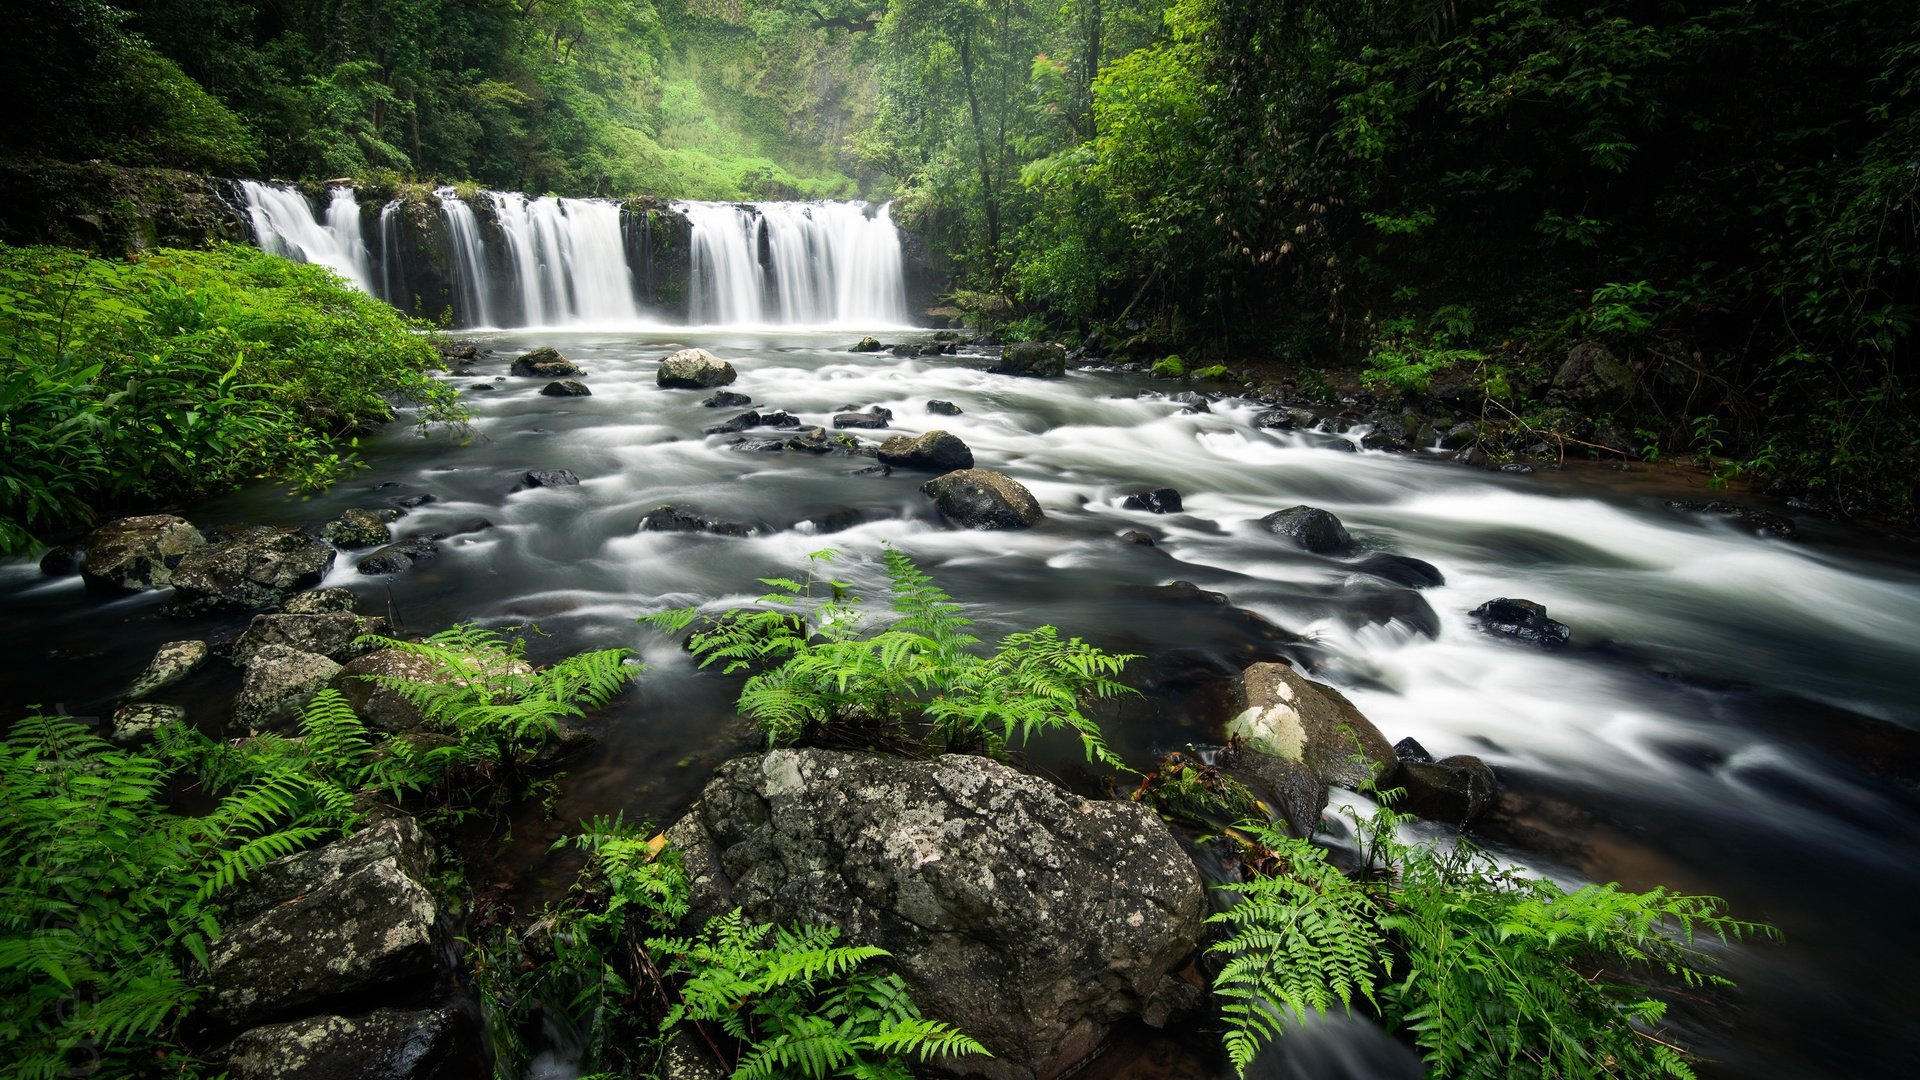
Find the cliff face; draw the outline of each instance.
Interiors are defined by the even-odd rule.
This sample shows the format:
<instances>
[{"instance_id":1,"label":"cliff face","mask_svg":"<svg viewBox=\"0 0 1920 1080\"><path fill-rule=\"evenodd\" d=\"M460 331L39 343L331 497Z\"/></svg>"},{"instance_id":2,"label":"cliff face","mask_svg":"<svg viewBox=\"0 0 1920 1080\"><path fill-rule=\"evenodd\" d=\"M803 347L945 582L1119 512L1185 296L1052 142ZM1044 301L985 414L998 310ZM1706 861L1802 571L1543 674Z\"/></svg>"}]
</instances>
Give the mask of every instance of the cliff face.
<instances>
[{"instance_id":1,"label":"cliff face","mask_svg":"<svg viewBox=\"0 0 1920 1080\"><path fill-rule=\"evenodd\" d=\"M159 168L129 168L96 161L72 163L40 158L0 159L0 241L17 246L48 244L84 249L113 257L156 247L204 247L218 241L247 242L250 233L229 182L198 174Z\"/></svg>"}]
</instances>

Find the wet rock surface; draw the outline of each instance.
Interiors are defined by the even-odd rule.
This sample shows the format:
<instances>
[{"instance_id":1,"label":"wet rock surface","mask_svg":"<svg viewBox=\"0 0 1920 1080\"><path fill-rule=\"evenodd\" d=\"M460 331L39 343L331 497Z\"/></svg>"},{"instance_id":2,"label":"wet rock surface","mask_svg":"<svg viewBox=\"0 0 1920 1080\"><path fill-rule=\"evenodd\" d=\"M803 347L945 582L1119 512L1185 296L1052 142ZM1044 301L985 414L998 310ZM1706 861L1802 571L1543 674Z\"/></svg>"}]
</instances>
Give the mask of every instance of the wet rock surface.
<instances>
[{"instance_id":1,"label":"wet rock surface","mask_svg":"<svg viewBox=\"0 0 1920 1080\"><path fill-rule=\"evenodd\" d=\"M1260 519L1260 526L1297 547L1312 553L1336 555L1348 552L1352 546L1352 538L1336 516L1326 510L1304 505L1297 505L1270 514Z\"/></svg>"},{"instance_id":2,"label":"wet rock surface","mask_svg":"<svg viewBox=\"0 0 1920 1080\"><path fill-rule=\"evenodd\" d=\"M193 549L176 567L171 578L175 592L171 612L190 615L209 611L274 607L294 594L316 586L335 562L336 551L324 541L290 526L243 526L221 533L211 544Z\"/></svg>"},{"instance_id":3,"label":"wet rock surface","mask_svg":"<svg viewBox=\"0 0 1920 1080\"><path fill-rule=\"evenodd\" d=\"M386 619L343 612L313 614L264 614L256 616L234 644L231 659L238 666L247 666L263 647L278 645L321 656L342 663L366 652L370 646L357 644L355 640L364 635L388 633Z\"/></svg>"},{"instance_id":4,"label":"wet rock surface","mask_svg":"<svg viewBox=\"0 0 1920 1080\"><path fill-rule=\"evenodd\" d=\"M1142 510L1157 514L1176 513L1182 511L1182 500L1179 492L1172 488L1159 488L1148 492L1129 494L1122 503L1123 509Z\"/></svg>"},{"instance_id":5,"label":"wet rock surface","mask_svg":"<svg viewBox=\"0 0 1920 1080\"><path fill-rule=\"evenodd\" d=\"M79 571L89 588L107 593L144 591L168 587L174 570L187 554L205 545L206 539L188 520L170 515L148 515L112 520L99 527L86 541L86 558Z\"/></svg>"},{"instance_id":6,"label":"wet rock surface","mask_svg":"<svg viewBox=\"0 0 1920 1080\"><path fill-rule=\"evenodd\" d=\"M143 671L128 688L125 697L138 698L179 682L206 660L209 651L206 642L197 640L182 640L162 644Z\"/></svg>"},{"instance_id":7,"label":"wet rock surface","mask_svg":"<svg viewBox=\"0 0 1920 1080\"><path fill-rule=\"evenodd\" d=\"M1471 615L1483 631L1530 643L1551 651L1563 648L1570 643L1571 631L1566 625L1548 617L1544 606L1529 600L1502 598L1491 600L1472 610Z\"/></svg>"},{"instance_id":8,"label":"wet rock surface","mask_svg":"<svg viewBox=\"0 0 1920 1080\"><path fill-rule=\"evenodd\" d=\"M277 644L265 644L253 650L246 665L242 688L234 701L234 720L255 730L290 730L295 724L302 709L340 671L340 665L323 656Z\"/></svg>"},{"instance_id":9,"label":"wet rock surface","mask_svg":"<svg viewBox=\"0 0 1920 1080\"><path fill-rule=\"evenodd\" d=\"M561 379L549 383L541 388L540 394L544 396L557 397L578 397L591 396L592 392L588 386L576 380L568 379Z\"/></svg>"},{"instance_id":10,"label":"wet rock surface","mask_svg":"<svg viewBox=\"0 0 1920 1080\"><path fill-rule=\"evenodd\" d=\"M530 470L524 474L513 490L518 491L542 488L554 488L574 486L580 483L579 478L568 469L552 469Z\"/></svg>"},{"instance_id":11,"label":"wet rock surface","mask_svg":"<svg viewBox=\"0 0 1920 1080\"><path fill-rule=\"evenodd\" d=\"M356 570L363 575L388 575L404 573L418 564L431 560L439 555L441 547L433 540L426 537L416 537L378 549L364 557L357 565Z\"/></svg>"},{"instance_id":12,"label":"wet rock surface","mask_svg":"<svg viewBox=\"0 0 1920 1080\"><path fill-rule=\"evenodd\" d=\"M1471 755L1456 755L1436 762L1402 759L1393 783L1406 790L1406 797L1397 808L1421 817L1464 828L1479 820L1492 808L1499 795L1494 771L1479 758Z\"/></svg>"},{"instance_id":13,"label":"wet rock surface","mask_svg":"<svg viewBox=\"0 0 1920 1080\"><path fill-rule=\"evenodd\" d=\"M1388 787L1397 764L1392 746L1369 720L1336 689L1307 679L1285 664L1268 662L1248 666L1233 685L1229 700L1233 715L1226 725L1227 736L1240 738L1254 750L1304 764L1321 781L1355 790L1370 780Z\"/></svg>"},{"instance_id":14,"label":"wet rock surface","mask_svg":"<svg viewBox=\"0 0 1920 1080\"><path fill-rule=\"evenodd\" d=\"M678 533L699 532L725 536L744 537L753 535L758 531L753 526L743 523L719 521L670 505L664 505L651 511L640 520L639 531Z\"/></svg>"},{"instance_id":15,"label":"wet rock surface","mask_svg":"<svg viewBox=\"0 0 1920 1080\"><path fill-rule=\"evenodd\" d=\"M955 1063L966 1074L1026 1079L1056 1077L1099 1047L1111 1024L1136 1016L1155 1026L1198 1001L1198 989L1172 976L1198 943L1207 901L1192 865L1157 816L1139 804L1090 801L981 757L949 754L928 762L823 750L779 750L734 760L720 767L691 812L668 832L694 879L695 920L740 905L753 920L826 920L842 928L844 941L885 947L924 1011L969 1031L998 1056Z\"/></svg>"},{"instance_id":16,"label":"wet rock surface","mask_svg":"<svg viewBox=\"0 0 1920 1080\"><path fill-rule=\"evenodd\" d=\"M132 702L117 709L111 719L109 739L120 746L134 746L150 741L158 729L168 723L184 722L188 715L185 709L175 705L146 702Z\"/></svg>"},{"instance_id":17,"label":"wet rock surface","mask_svg":"<svg viewBox=\"0 0 1920 1080\"><path fill-rule=\"evenodd\" d=\"M532 350L516 358L510 365L510 374L521 377L556 378L580 374L580 369L573 363L553 348L545 347Z\"/></svg>"},{"instance_id":18,"label":"wet rock surface","mask_svg":"<svg viewBox=\"0 0 1920 1080\"><path fill-rule=\"evenodd\" d=\"M988 368L989 373L1037 378L1056 378L1064 376L1066 368L1066 353L1064 347L1054 344L1028 341L1011 344L1005 347L1000 358Z\"/></svg>"},{"instance_id":19,"label":"wet rock surface","mask_svg":"<svg viewBox=\"0 0 1920 1080\"><path fill-rule=\"evenodd\" d=\"M338 518L326 524L321 531L322 537L339 547L349 549L373 547L388 543L393 538L389 525L401 515L395 508L348 508Z\"/></svg>"},{"instance_id":20,"label":"wet rock surface","mask_svg":"<svg viewBox=\"0 0 1920 1080\"><path fill-rule=\"evenodd\" d=\"M325 1014L250 1029L234 1039L223 1052L231 1080L457 1080L483 1074L486 1065L476 1050L482 1035L473 1019L453 1005L417 1010L385 1008L358 1015Z\"/></svg>"},{"instance_id":21,"label":"wet rock surface","mask_svg":"<svg viewBox=\"0 0 1920 1080\"><path fill-rule=\"evenodd\" d=\"M1037 502L1025 487L1004 474L990 470L972 468L951 472L924 483L920 490L933 498L938 509L945 517L964 528L975 529L1007 529L1032 527L1045 519Z\"/></svg>"},{"instance_id":22,"label":"wet rock surface","mask_svg":"<svg viewBox=\"0 0 1920 1080\"><path fill-rule=\"evenodd\" d=\"M737 373L731 363L704 349L690 348L672 353L663 359L656 374L656 382L661 388L684 389L710 389L731 384L737 379Z\"/></svg>"},{"instance_id":23,"label":"wet rock surface","mask_svg":"<svg viewBox=\"0 0 1920 1080\"><path fill-rule=\"evenodd\" d=\"M973 468L975 456L963 440L945 431L936 429L919 436L895 436L884 441L878 449L878 460L886 465L941 473Z\"/></svg>"}]
</instances>

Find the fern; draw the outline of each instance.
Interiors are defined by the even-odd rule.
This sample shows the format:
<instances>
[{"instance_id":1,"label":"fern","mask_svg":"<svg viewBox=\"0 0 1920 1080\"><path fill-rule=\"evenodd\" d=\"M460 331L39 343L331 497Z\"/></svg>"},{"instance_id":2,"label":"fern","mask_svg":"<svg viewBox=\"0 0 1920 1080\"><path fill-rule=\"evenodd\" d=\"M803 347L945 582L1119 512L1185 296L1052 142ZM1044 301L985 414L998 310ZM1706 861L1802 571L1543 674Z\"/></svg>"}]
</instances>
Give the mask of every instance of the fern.
<instances>
[{"instance_id":1,"label":"fern","mask_svg":"<svg viewBox=\"0 0 1920 1080\"><path fill-rule=\"evenodd\" d=\"M1084 709L1095 701L1134 692L1117 678L1134 656L1108 654L1076 637L1063 641L1052 626L1006 635L990 657L969 651L979 643L961 607L902 552L889 548L884 552L893 621L882 629L871 629L859 601L838 581L762 579L774 591L760 598L765 608L704 617L692 608L662 612L641 620L673 634L697 625L687 644L702 667L720 665L724 673L750 672L738 698L739 711L759 722L771 746L791 745L840 725L882 740L907 724L924 721L935 744L948 749L980 748L995 753L1051 730L1068 729L1080 739L1086 757L1126 771Z\"/></svg>"},{"instance_id":2,"label":"fern","mask_svg":"<svg viewBox=\"0 0 1920 1080\"><path fill-rule=\"evenodd\" d=\"M337 831L337 820L307 782L294 773L272 772L236 786L198 818L171 814L158 802L194 741L180 732L162 729L160 757L116 748L65 717L30 716L17 723L0 747L0 994L9 1003L0 1030L12 1054L8 1065L19 1075L53 1077L85 1064L127 1074L152 1057L198 998L209 945L219 934L212 900L260 866Z\"/></svg>"}]
</instances>

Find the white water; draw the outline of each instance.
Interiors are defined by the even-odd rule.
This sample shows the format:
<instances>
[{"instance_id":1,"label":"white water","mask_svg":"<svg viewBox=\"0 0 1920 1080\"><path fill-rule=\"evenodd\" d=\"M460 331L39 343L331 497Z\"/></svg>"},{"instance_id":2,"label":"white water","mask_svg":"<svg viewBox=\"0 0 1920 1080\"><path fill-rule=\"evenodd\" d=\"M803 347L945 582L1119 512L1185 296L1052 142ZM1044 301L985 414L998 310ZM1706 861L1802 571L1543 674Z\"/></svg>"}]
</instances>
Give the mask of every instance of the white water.
<instances>
[{"instance_id":1,"label":"white water","mask_svg":"<svg viewBox=\"0 0 1920 1080\"><path fill-rule=\"evenodd\" d=\"M902 327L908 321L899 237L887 203L875 209L861 202L768 203L742 204L689 202L674 206L692 221L693 273L691 320L695 325L878 328Z\"/></svg>"},{"instance_id":2,"label":"white water","mask_svg":"<svg viewBox=\"0 0 1920 1080\"><path fill-rule=\"evenodd\" d=\"M500 230L506 238L519 304L518 325L533 327L580 325L635 325L642 317L635 295L633 275L627 263L618 205L604 200L531 198L519 193L489 192Z\"/></svg>"},{"instance_id":3,"label":"white water","mask_svg":"<svg viewBox=\"0 0 1920 1080\"><path fill-rule=\"evenodd\" d=\"M351 187L332 187L324 225L317 221L304 194L292 185L274 186L250 180L241 183L257 244L265 251L298 261L328 266L365 292L373 293L370 257L362 233L357 200Z\"/></svg>"},{"instance_id":4,"label":"white water","mask_svg":"<svg viewBox=\"0 0 1920 1080\"><path fill-rule=\"evenodd\" d=\"M477 220L471 208L449 187L436 190L447 229L449 254L454 278L454 297L456 317L466 326L496 326L491 307L491 286L484 247Z\"/></svg>"}]
</instances>

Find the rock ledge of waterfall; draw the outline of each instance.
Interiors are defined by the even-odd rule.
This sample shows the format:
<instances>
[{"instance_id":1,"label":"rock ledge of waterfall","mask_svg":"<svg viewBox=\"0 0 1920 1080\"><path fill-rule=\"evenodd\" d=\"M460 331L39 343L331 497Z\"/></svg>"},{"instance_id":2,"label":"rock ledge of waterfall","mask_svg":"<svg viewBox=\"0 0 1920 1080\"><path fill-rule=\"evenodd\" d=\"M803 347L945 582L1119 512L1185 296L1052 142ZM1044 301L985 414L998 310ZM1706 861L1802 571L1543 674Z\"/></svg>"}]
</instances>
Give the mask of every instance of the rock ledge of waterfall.
<instances>
[{"instance_id":1,"label":"rock ledge of waterfall","mask_svg":"<svg viewBox=\"0 0 1920 1080\"><path fill-rule=\"evenodd\" d=\"M1136 1018L1157 1027L1201 1004L1200 990L1175 976L1199 943L1208 906L1194 866L1157 815L1138 803L1087 800L980 756L953 754L926 761L821 749L782 749L739 758L720 766L689 813L667 832L694 885L688 928L738 906L753 920L828 922L841 928L844 942L886 948L925 1014L954 1024L986 1045L995 1057L952 1062L963 1075L1023 1080L1057 1077L1099 1049L1113 1024Z\"/></svg>"}]
</instances>

